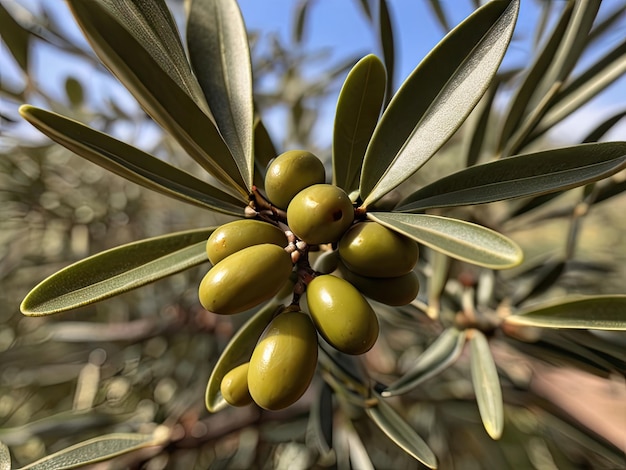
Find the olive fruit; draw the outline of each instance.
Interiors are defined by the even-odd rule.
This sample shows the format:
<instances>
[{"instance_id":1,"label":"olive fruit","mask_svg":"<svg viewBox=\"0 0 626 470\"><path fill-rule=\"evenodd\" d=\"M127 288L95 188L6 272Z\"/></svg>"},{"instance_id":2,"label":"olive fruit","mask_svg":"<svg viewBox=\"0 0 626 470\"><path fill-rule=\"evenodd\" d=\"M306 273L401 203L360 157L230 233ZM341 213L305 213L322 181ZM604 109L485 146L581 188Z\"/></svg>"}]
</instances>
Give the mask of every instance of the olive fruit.
<instances>
[{"instance_id":1,"label":"olive fruit","mask_svg":"<svg viewBox=\"0 0 626 470\"><path fill-rule=\"evenodd\" d=\"M364 222L353 225L343 236L338 245L338 251L342 260L351 271L363 276L384 278L401 276L412 271L418 259L418 246L416 242L376 222Z\"/></svg>"},{"instance_id":2,"label":"olive fruit","mask_svg":"<svg viewBox=\"0 0 626 470\"><path fill-rule=\"evenodd\" d=\"M325 169L323 164L315 155L310 152L302 150L292 150L284 153L275 158L269 165L267 171L264 182L264 186L266 195L272 204L282 209L286 209L289 203L296 194L306 187L316 184L320 184L325 182Z\"/></svg>"},{"instance_id":3,"label":"olive fruit","mask_svg":"<svg viewBox=\"0 0 626 470\"><path fill-rule=\"evenodd\" d=\"M249 392L247 375L248 375L249 364L248 362L236 367L228 372L223 378L220 385L220 391L223 397L230 405L239 407L250 404L253 400Z\"/></svg>"},{"instance_id":4,"label":"olive fruit","mask_svg":"<svg viewBox=\"0 0 626 470\"><path fill-rule=\"evenodd\" d=\"M307 303L313 322L324 339L339 351L349 354L361 354L371 349L377 339L379 331L379 324L375 313L369 304L355 287L347 281L332 275L321 275L316 277L308 284L306 292Z\"/></svg>"},{"instance_id":5,"label":"olive fruit","mask_svg":"<svg viewBox=\"0 0 626 470\"><path fill-rule=\"evenodd\" d=\"M362 276L351 271L344 264L340 262L337 269L337 273L360 291L364 295L371 299L385 304L391 306L400 306L409 304L417 297L419 290L419 282L417 274L413 271L400 276L387 278L378 278Z\"/></svg>"},{"instance_id":6,"label":"olive fruit","mask_svg":"<svg viewBox=\"0 0 626 470\"><path fill-rule=\"evenodd\" d=\"M214 265L223 259L247 247L264 243L268 243L283 247L288 246L288 241L285 233L276 226L269 223L257 220L237 220L223 225L216 229L210 236L207 241L206 250L210 262Z\"/></svg>"},{"instance_id":7,"label":"olive fruit","mask_svg":"<svg viewBox=\"0 0 626 470\"><path fill-rule=\"evenodd\" d=\"M264 409L275 410L286 408L295 402L302 396L309 386L313 377L317 363L318 347L316 330L309 316L302 312L288 311L280 314L269 324L256 345L251 357L248 372L248 384L250 393L254 401Z\"/></svg>"},{"instance_id":8,"label":"olive fruit","mask_svg":"<svg viewBox=\"0 0 626 470\"><path fill-rule=\"evenodd\" d=\"M200 301L204 308L212 312L220 314L231 314L240 312L253 307L277 294L288 279L292 271L292 264L290 255L281 247L271 244L261 244L245 248L227 257L212 267L201 281L199 288L199 295Z\"/></svg>"},{"instance_id":9,"label":"olive fruit","mask_svg":"<svg viewBox=\"0 0 626 470\"><path fill-rule=\"evenodd\" d=\"M308 187L299 192L292 200L287 209L287 221L292 232L299 238L309 244L313 245L338 241L354 220L354 210L351 201L346 193L339 187L327 184L317 184Z\"/></svg>"}]
</instances>

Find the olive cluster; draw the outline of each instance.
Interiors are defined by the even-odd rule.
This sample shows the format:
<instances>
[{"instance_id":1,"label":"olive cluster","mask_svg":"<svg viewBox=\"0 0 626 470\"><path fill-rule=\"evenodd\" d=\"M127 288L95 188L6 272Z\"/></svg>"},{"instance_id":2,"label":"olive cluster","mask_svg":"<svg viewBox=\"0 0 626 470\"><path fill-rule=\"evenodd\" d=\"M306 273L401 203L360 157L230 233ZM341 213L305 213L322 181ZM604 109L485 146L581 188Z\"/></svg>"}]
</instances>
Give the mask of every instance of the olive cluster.
<instances>
[{"instance_id":1,"label":"olive cluster","mask_svg":"<svg viewBox=\"0 0 626 470\"><path fill-rule=\"evenodd\" d=\"M318 350L318 334L331 346L346 354L361 354L371 349L378 337L379 326L376 314L364 296L391 305L406 305L416 297L419 285L413 269L418 258L418 248L415 242L374 222L355 220L355 210L349 196L339 187L325 183L325 171L322 162L310 152L296 150L284 153L269 164L265 179L265 197L255 192L251 201L254 218L227 223L213 232L206 244L207 255L213 266L202 280L199 289L199 300L207 310L220 314L232 314L248 310L277 295L287 286L293 297L292 304L279 310L258 340L249 361L229 371L222 380L220 390L225 400L233 406L243 406L253 401L265 409L276 410L292 405L307 390L315 373ZM324 252L334 255L331 269L314 270L309 263L309 251L322 246ZM301 311L300 300L305 296L307 311Z\"/></svg>"}]
</instances>

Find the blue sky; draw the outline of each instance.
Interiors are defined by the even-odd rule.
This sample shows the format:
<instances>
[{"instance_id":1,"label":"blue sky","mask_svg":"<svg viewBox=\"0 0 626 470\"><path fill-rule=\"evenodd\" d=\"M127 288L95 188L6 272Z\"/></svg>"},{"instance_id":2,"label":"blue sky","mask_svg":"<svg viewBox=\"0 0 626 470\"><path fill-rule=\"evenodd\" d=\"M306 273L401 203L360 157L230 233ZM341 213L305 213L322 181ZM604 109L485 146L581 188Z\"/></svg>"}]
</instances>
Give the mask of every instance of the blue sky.
<instances>
[{"instance_id":1,"label":"blue sky","mask_svg":"<svg viewBox=\"0 0 626 470\"><path fill-rule=\"evenodd\" d=\"M330 62L335 63L344 58L378 51L375 39L356 0L315 0L311 6L305 46L313 49L328 48L331 52ZM396 88L445 33L433 18L427 0L391 0L389 4L395 26L397 55ZM122 106L126 103L132 108L132 101L121 87L115 89L98 77L87 67L79 65L68 56L55 56L47 49L43 48L36 53L35 70L41 84L53 95L62 96L65 77L72 75L83 81L96 100L110 93L117 98ZM277 34L288 44L291 35L293 14L299 0L240 0L240 6L248 29ZM555 136L563 135L563 128L575 128L581 132L591 128L598 120L626 106L626 75L556 131ZM532 57L532 32L538 18L538 0L523 0L515 36L520 39L510 45L503 67L527 65ZM81 41L81 35L67 14L67 8L62 0L0 0L5 5L12 2L32 9L41 3L63 23L71 36ZM451 24L457 24L472 11L471 0L443 0L443 4ZM330 141L335 96L331 96L322 111L324 125L317 129L321 139ZM16 69L12 66L5 50L0 50L0 71L2 78L9 81L16 76ZM606 48L617 43L626 33L626 21L622 21L614 34L601 47ZM603 0L600 16L623 4L625 0ZM610 134L610 138L622 140L626 139L626 123ZM583 66L603 54L602 48L595 48L583 61ZM279 132L283 125L276 116L267 125ZM182 5L177 14L182 18ZM557 4L564 0L552 0Z\"/></svg>"}]
</instances>

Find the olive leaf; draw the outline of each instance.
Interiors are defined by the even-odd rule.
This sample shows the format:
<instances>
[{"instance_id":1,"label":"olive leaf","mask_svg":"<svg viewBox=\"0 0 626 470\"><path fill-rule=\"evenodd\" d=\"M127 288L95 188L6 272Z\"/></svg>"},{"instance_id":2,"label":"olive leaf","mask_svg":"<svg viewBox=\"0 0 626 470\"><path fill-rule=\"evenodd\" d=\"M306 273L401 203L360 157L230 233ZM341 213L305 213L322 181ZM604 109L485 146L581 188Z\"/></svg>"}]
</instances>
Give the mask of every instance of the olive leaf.
<instances>
[{"instance_id":1,"label":"olive leaf","mask_svg":"<svg viewBox=\"0 0 626 470\"><path fill-rule=\"evenodd\" d=\"M27 73L29 66L29 50L30 34L6 9L1 3L0 5L0 29L3 41L21 69Z\"/></svg>"},{"instance_id":2,"label":"olive leaf","mask_svg":"<svg viewBox=\"0 0 626 470\"><path fill-rule=\"evenodd\" d=\"M366 413L379 428L394 442L407 453L427 467L433 469L437 469L437 460L435 455L426 443L406 421L388 404L379 395L375 393L378 398L377 403L373 406L365 408Z\"/></svg>"},{"instance_id":3,"label":"olive leaf","mask_svg":"<svg viewBox=\"0 0 626 470\"><path fill-rule=\"evenodd\" d=\"M205 396L205 404L208 411L213 413L225 408L228 404L222 396L220 391L220 387L223 377L232 369L246 362L248 362L257 343L259 338L271 320L279 305L277 302L270 301L253 315L237 332L231 339L219 358L213 369L207 384Z\"/></svg>"},{"instance_id":4,"label":"olive leaf","mask_svg":"<svg viewBox=\"0 0 626 470\"><path fill-rule=\"evenodd\" d=\"M576 298L566 300L541 306L537 306L521 310L514 315L508 316L505 320L509 324L526 325L547 328L594 329L626 331L626 295L608 295L606 296L599 296Z\"/></svg>"},{"instance_id":5,"label":"olive leaf","mask_svg":"<svg viewBox=\"0 0 626 470\"><path fill-rule=\"evenodd\" d=\"M348 193L357 189L362 163L367 146L380 114L385 94L386 74L384 66L376 56L370 54L359 61L352 69L345 80L338 99L334 123L332 147L333 184L342 188Z\"/></svg>"},{"instance_id":6,"label":"olive leaf","mask_svg":"<svg viewBox=\"0 0 626 470\"><path fill-rule=\"evenodd\" d=\"M235 0L191 0L187 25L187 41L191 63L198 79L220 132L231 151L248 189L252 187L254 165L253 160L253 111L251 62L246 30L241 13Z\"/></svg>"},{"instance_id":7,"label":"olive leaf","mask_svg":"<svg viewBox=\"0 0 626 470\"><path fill-rule=\"evenodd\" d=\"M533 88L532 93L526 102L524 119L515 129L506 145L504 146L503 155L507 156L517 153L527 142L527 138L544 116L555 96L560 90L582 54L588 42L588 35L599 9L601 0L580 0L573 3L573 9L566 27L546 68L539 77Z\"/></svg>"},{"instance_id":8,"label":"olive leaf","mask_svg":"<svg viewBox=\"0 0 626 470\"><path fill-rule=\"evenodd\" d=\"M528 138L528 142L534 140L555 126L597 95L603 90L626 74L626 40L622 42L597 62L591 66L570 83L566 84L555 96L543 117Z\"/></svg>"},{"instance_id":9,"label":"olive leaf","mask_svg":"<svg viewBox=\"0 0 626 470\"><path fill-rule=\"evenodd\" d=\"M54 113L28 105L22 105L19 110L21 115L34 126L53 140L86 159L102 167L131 181L170 197L214 211L236 216L243 216L245 204L236 198L151 155L101 132L95 130L78 122Z\"/></svg>"},{"instance_id":10,"label":"olive leaf","mask_svg":"<svg viewBox=\"0 0 626 470\"><path fill-rule=\"evenodd\" d=\"M500 439L503 429L504 419L502 393L497 370L488 342L484 334L480 330L472 329L468 335L470 338L470 366L473 386L481 418L485 429L491 438L495 440Z\"/></svg>"},{"instance_id":11,"label":"olive leaf","mask_svg":"<svg viewBox=\"0 0 626 470\"><path fill-rule=\"evenodd\" d=\"M24 299L20 307L23 314L30 316L40 316L65 311L99 301L147 284L208 261L205 248L207 239L215 228L203 228L175 233L143 240L116 247L89 257L73 264L55 273L34 287Z\"/></svg>"},{"instance_id":12,"label":"olive leaf","mask_svg":"<svg viewBox=\"0 0 626 470\"><path fill-rule=\"evenodd\" d=\"M465 333L453 327L450 327L443 331L438 337L417 359L409 371L405 373L402 377L384 389L381 394L384 397L388 397L400 395L406 393L425 381L435 376L455 362L462 353L466 337Z\"/></svg>"},{"instance_id":13,"label":"olive leaf","mask_svg":"<svg viewBox=\"0 0 626 470\"><path fill-rule=\"evenodd\" d=\"M366 214L368 218L436 250L457 259L493 269L506 269L517 265L522 262L523 255L522 251L518 245L507 237L487 228L468 222L434 215L374 212Z\"/></svg>"},{"instance_id":14,"label":"olive leaf","mask_svg":"<svg viewBox=\"0 0 626 470\"><path fill-rule=\"evenodd\" d=\"M605 142L584 144L506 158L468 168L438 180L418 190L401 201L394 210L400 212L418 212L429 208L488 203L496 201L527 196L534 196L569 189L596 181L616 173L626 167L626 142Z\"/></svg>"},{"instance_id":15,"label":"olive leaf","mask_svg":"<svg viewBox=\"0 0 626 470\"><path fill-rule=\"evenodd\" d=\"M307 428L306 439L307 445L318 450L322 458L330 455L333 447L333 417L334 413L332 396L333 396L332 388L325 382L323 382L319 391L311 406Z\"/></svg>"},{"instance_id":16,"label":"olive leaf","mask_svg":"<svg viewBox=\"0 0 626 470\"><path fill-rule=\"evenodd\" d=\"M378 22L380 47L382 50L385 67L387 74L386 93L385 93L387 103L391 99L393 92L393 86L395 74L395 47L394 30L390 16L389 3L385 0L378 0Z\"/></svg>"},{"instance_id":17,"label":"olive leaf","mask_svg":"<svg viewBox=\"0 0 626 470\"><path fill-rule=\"evenodd\" d=\"M185 71L178 68L180 64L169 61L166 53L158 56L149 44L151 39L160 40L150 35L146 36L142 33L148 29L142 16L119 17L109 4L118 2L67 0L74 16L93 49L102 61L125 86L152 118L175 138L190 156L225 186L238 192L243 201L247 201L248 190L231 153L219 132L208 109L203 109L200 99L190 97L190 91L183 89L171 75L184 75ZM164 67L174 68L166 73ZM131 0L124 0L125 5Z\"/></svg>"},{"instance_id":18,"label":"olive leaf","mask_svg":"<svg viewBox=\"0 0 626 470\"><path fill-rule=\"evenodd\" d=\"M489 2L476 11L446 36L427 56L404 82L389 104L375 130L364 159L360 183L360 191L364 207L372 204L411 176L447 141L463 122L487 89L500 64L511 38L519 8L519 0Z\"/></svg>"},{"instance_id":19,"label":"olive leaf","mask_svg":"<svg viewBox=\"0 0 626 470\"><path fill-rule=\"evenodd\" d=\"M264 180L268 164L273 158L277 156L277 151L273 142L262 120L257 116L254 126L254 165L255 167L254 182L257 187L264 187Z\"/></svg>"},{"instance_id":20,"label":"olive leaf","mask_svg":"<svg viewBox=\"0 0 626 470\"><path fill-rule=\"evenodd\" d=\"M571 18L575 2L566 2L554 27L550 35L545 41L536 57L534 61L527 70L520 86L516 90L503 116L503 123L500 132L498 148L503 149L512 135L521 125L527 112L527 107L528 103L536 91L537 84L542 78L551 64L566 31Z\"/></svg>"},{"instance_id":21,"label":"olive leaf","mask_svg":"<svg viewBox=\"0 0 626 470\"><path fill-rule=\"evenodd\" d=\"M35 462L21 468L17 470L58 470L76 468L95 463L147 447L161 444L167 431L160 427L152 434L117 433L100 436L80 443L49 455Z\"/></svg>"}]
</instances>

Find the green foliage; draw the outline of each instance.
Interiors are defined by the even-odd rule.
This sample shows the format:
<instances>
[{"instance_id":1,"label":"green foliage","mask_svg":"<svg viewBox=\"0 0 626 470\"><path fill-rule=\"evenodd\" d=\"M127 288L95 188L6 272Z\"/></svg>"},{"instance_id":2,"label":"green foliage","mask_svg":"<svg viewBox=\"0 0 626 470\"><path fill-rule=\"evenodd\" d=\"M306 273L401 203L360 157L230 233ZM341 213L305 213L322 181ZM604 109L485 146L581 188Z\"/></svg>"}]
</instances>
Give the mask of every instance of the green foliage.
<instances>
[{"instance_id":1,"label":"green foliage","mask_svg":"<svg viewBox=\"0 0 626 470\"><path fill-rule=\"evenodd\" d=\"M621 459L616 442L590 429L530 378L550 367L566 367L604 379L625 374L622 332L626 326L623 290L596 295L616 265L576 259L583 221L602 201L614 200L625 190L626 142L597 142L625 115L622 111L607 119L576 144L556 149L538 139L624 74L624 40L584 68L579 59L616 24L626 8L598 20L599 1L576 0L562 4L550 33L542 31L551 13L546 1L538 36L544 37L529 68L504 72L499 68L514 35L520 0L489 0L451 31L394 91L395 35L389 2L358 2L382 51L383 61L372 54L335 67L313 87L304 86L300 76L308 58L294 58L278 43L270 57L258 60L236 0L191 0L183 42L166 1L67 0L72 14L97 56L164 132L151 153L108 134L114 120L130 120L113 102L100 122L84 110L89 101L79 80L66 79L67 104L44 98L53 111L22 104L19 114L45 135L75 154L137 185L189 205L196 228L181 230L170 222L160 236L132 233L119 243L103 242L92 256L63 249L55 261L75 261L64 269L50 264L38 277L52 273L25 296L20 309L26 316L111 314L102 299L142 312L139 319L121 321L111 335L110 355L124 357L119 341L140 342L148 355L170 357L142 374L160 376L153 403L164 404L144 422L137 418L141 393L119 409L94 406L112 401L98 387L134 366L120 360L117 372L107 371L105 361L94 351L80 371L73 410L22 426L9 422L0 439L17 448L33 436L71 421L75 434L100 435L61 450L23 468L67 468L122 456L148 460L135 450L154 445L156 458L179 446L189 448L255 423L263 436L250 454L266 460L269 442L304 441L309 466L388 465L391 457L398 469L413 458L429 468L456 466L467 454L490 468L514 468L521 460L540 469L545 463L613 465ZM300 414L308 414L307 434L274 429L260 421L257 406L229 410L219 388L225 374L251 358L258 340L274 317L306 307L307 286L319 275L341 274L330 261L328 272L320 267L332 257L347 226L323 242L298 239L288 224L311 216L308 212L292 215L272 204L263 188L266 167L280 153L263 121L263 111L278 102L290 105L291 127L284 141L310 143L313 114L305 99L323 96L347 72L337 102L331 145L331 183L349 194L355 221L380 224L420 244L420 257L413 270L422 290L410 304L394 308L370 301L381 331L373 354L345 355L320 339L317 374L307 395L273 420L303 430ZM207 261L206 240L221 222L215 215L263 220L285 231L293 272L286 285L267 286L274 297L227 321L198 307L196 266ZM21 143L5 155L1 166L10 190L4 198L7 222L29 223L18 204L38 209L47 225L62 215L54 203L45 161L61 150L55 145L36 147ZM31 96L29 46L37 32L0 5L3 39L28 81L22 93L2 88L2 94L20 102ZM178 312L196 312L200 318L183 339L168 338L174 349L189 349L189 359L172 358L158 346L158 334L183 327L153 308L174 291L182 298L171 307ZM27 336L23 344L36 345L59 338L89 345L89 327L82 321L77 334L70 323L42 318L41 336ZM255 91L256 79L287 62L284 80L293 85L272 99ZM569 225L556 255L537 242L543 226L567 218ZM199 388L204 388L207 411L235 418L235 428L222 421L209 432L197 405ZM91 59L48 23L42 40ZM176 376L178 368L191 371L180 397L160 398L173 388L161 368ZM302 46L311 4L303 1L296 12L295 42ZM276 266L255 259L237 266L241 279L251 272L271 272ZM571 296L567 276L576 273L591 286L587 296ZM444 31L450 29L443 2L428 2ZM135 304L130 290L145 288L156 298ZM265 277L232 297L244 298L270 278ZM11 466L8 450L0 441L0 468ZM164 206L160 201L132 213L139 218ZM24 246L19 229L11 226L11 247ZM506 111L499 109L497 98L513 89ZM515 227L528 226L537 237L528 242ZM192 169L179 159L182 149L200 167ZM148 290L154 281L165 287L168 278L180 287ZM329 229L330 221L309 227L316 235ZM377 437L383 433L395 446L389 453ZM437 166L435 181L416 184ZM105 425L133 434L102 434ZM524 262L521 246L531 250L534 259ZM341 313L340 295L328 301ZM591 451L581 458L571 444ZM238 467L234 457L221 465ZM511 462L510 448L521 454ZM4 249L3 266L12 260ZM91 121L102 132L78 121Z\"/></svg>"}]
</instances>

